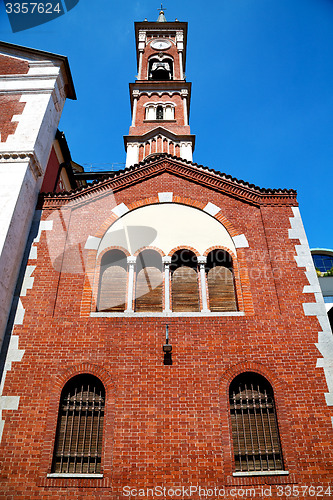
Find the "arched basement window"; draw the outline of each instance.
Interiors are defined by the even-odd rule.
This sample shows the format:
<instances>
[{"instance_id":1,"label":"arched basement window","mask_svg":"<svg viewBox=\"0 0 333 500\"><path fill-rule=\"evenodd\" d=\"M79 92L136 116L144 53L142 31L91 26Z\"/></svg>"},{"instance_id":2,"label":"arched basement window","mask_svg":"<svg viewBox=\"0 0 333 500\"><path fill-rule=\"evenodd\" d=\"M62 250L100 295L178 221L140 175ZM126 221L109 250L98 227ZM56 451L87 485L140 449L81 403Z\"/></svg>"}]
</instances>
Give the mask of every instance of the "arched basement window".
<instances>
[{"instance_id":1,"label":"arched basement window","mask_svg":"<svg viewBox=\"0 0 333 500\"><path fill-rule=\"evenodd\" d=\"M125 310L126 300L127 272L127 260L125 255L122 251L115 249L104 254L101 261L101 266L99 286L99 291L97 305L97 311L122 312Z\"/></svg>"},{"instance_id":2,"label":"arched basement window","mask_svg":"<svg viewBox=\"0 0 333 500\"><path fill-rule=\"evenodd\" d=\"M207 263L206 267L207 271L207 279L209 298L209 307L212 312L235 311L237 310L235 290L231 256L225 251L221 249L217 249L210 252L207 257Z\"/></svg>"},{"instance_id":3,"label":"arched basement window","mask_svg":"<svg viewBox=\"0 0 333 500\"><path fill-rule=\"evenodd\" d=\"M143 251L138 255L137 262L136 294L135 303L135 312L160 312L164 309L162 303L163 297L163 286L162 263L162 259L159 253L153 250L148 249Z\"/></svg>"},{"instance_id":4,"label":"arched basement window","mask_svg":"<svg viewBox=\"0 0 333 500\"><path fill-rule=\"evenodd\" d=\"M183 249L174 253L172 257L170 269L172 274L172 310L175 312L198 312L200 309L197 266L197 259L194 253L189 250Z\"/></svg>"},{"instance_id":5,"label":"arched basement window","mask_svg":"<svg viewBox=\"0 0 333 500\"><path fill-rule=\"evenodd\" d=\"M52 473L96 474L101 472L102 437L105 400L105 390L100 380L94 376L87 374L83 374L74 377L67 382L62 391L59 410L57 430L54 448L54 456L52 468Z\"/></svg>"},{"instance_id":6,"label":"arched basement window","mask_svg":"<svg viewBox=\"0 0 333 500\"><path fill-rule=\"evenodd\" d=\"M235 468L236 472L267 471L275 471L283 469L282 455L272 387L265 378L255 373L249 372L237 376L230 385L229 393Z\"/></svg>"}]
</instances>

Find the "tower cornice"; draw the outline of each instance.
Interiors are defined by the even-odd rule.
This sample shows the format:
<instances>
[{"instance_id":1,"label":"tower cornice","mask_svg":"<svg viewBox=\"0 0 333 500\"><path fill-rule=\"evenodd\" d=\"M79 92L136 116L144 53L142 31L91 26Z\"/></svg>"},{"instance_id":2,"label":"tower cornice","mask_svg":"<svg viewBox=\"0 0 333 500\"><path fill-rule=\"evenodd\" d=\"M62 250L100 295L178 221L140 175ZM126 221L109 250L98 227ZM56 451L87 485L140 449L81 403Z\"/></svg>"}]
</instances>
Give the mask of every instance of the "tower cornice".
<instances>
[{"instance_id":1,"label":"tower cornice","mask_svg":"<svg viewBox=\"0 0 333 500\"><path fill-rule=\"evenodd\" d=\"M135 82L129 84L130 95L131 103L131 109L133 109L133 92L139 91L139 94L146 94L149 96L153 94L160 96L164 94L173 95L176 93L182 95L182 90L187 90L188 110L188 114L189 114L191 98L191 90L192 86L191 82L187 82L183 80L173 80L169 81L161 82L142 80L138 80Z\"/></svg>"}]
</instances>

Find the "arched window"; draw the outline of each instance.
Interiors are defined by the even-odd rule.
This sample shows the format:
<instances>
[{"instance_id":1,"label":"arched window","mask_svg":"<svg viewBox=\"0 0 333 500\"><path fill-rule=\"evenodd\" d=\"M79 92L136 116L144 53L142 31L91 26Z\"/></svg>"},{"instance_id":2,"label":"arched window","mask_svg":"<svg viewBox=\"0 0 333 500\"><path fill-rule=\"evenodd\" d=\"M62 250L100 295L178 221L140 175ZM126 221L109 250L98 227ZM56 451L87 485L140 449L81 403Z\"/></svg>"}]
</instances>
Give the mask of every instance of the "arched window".
<instances>
[{"instance_id":1,"label":"arched window","mask_svg":"<svg viewBox=\"0 0 333 500\"><path fill-rule=\"evenodd\" d=\"M99 287L99 292L97 304L97 311L123 312L125 310L126 300L127 270L127 260L125 255L122 251L115 249L104 254L101 261L101 265Z\"/></svg>"},{"instance_id":2,"label":"arched window","mask_svg":"<svg viewBox=\"0 0 333 500\"><path fill-rule=\"evenodd\" d=\"M233 443L235 463L236 472L266 471L283 470L282 455L272 387L265 378L255 373L249 372L237 376L231 384L229 392Z\"/></svg>"},{"instance_id":3,"label":"arched window","mask_svg":"<svg viewBox=\"0 0 333 500\"><path fill-rule=\"evenodd\" d=\"M102 437L105 400L105 390L100 380L94 376L87 374L83 374L74 377L67 382L62 391L59 410L57 430L54 448L54 454L52 472L57 473L97 474L101 472Z\"/></svg>"},{"instance_id":4,"label":"arched window","mask_svg":"<svg viewBox=\"0 0 333 500\"><path fill-rule=\"evenodd\" d=\"M143 251L138 255L137 262L136 294L135 305L135 312L160 312L164 309L162 304L163 296L162 259L158 252L148 249Z\"/></svg>"},{"instance_id":5,"label":"arched window","mask_svg":"<svg viewBox=\"0 0 333 500\"><path fill-rule=\"evenodd\" d=\"M176 251L172 257L170 269L172 274L172 310L175 312L196 312L200 310L199 293L198 286L197 259L194 253L189 250L183 249L183 250Z\"/></svg>"},{"instance_id":6,"label":"arched window","mask_svg":"<svg viewBox=\"0 0 333 500\"><path fill-rule=\"evenodd\" d=\"M238 310L237 309L233 273L231 256L228 253L221 249L210 251L207 258L207 278L209 298L209 304L211 312L234 311Z\"/></svg>"},{"instance_id":7,"label":"arched window","mask_svg":"<svg viewBox=\"0 0 333 500\"><path fill-rule=\"evenodd\" d=\"M163 109L162 105L158 105L160 106L157 106L156 113L156 119L159 120L163 120Z\"/></svg>"}]
</instances>

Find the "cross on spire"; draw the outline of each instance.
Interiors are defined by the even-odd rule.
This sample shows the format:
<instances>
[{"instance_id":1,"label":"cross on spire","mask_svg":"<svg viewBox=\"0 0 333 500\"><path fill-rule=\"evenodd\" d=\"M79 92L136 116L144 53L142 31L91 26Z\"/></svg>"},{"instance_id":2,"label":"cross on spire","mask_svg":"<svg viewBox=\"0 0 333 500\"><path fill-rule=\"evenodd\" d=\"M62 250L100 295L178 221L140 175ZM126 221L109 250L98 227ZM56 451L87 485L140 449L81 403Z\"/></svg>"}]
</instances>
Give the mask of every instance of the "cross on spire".
<instances>
[{"instance_id":1,"label":"cross on spire","mask_svg":"<svg viewBox=\"0 0 333 500\"><path fill-rule=\"evenodd\" d=\"M164 15L164 11L167 10L163 8L163 4L161 2L161 9L157 9L159 10L159 16L157 20L157 22L166 22L166 19Z\"/></svg>"}]
</instances>

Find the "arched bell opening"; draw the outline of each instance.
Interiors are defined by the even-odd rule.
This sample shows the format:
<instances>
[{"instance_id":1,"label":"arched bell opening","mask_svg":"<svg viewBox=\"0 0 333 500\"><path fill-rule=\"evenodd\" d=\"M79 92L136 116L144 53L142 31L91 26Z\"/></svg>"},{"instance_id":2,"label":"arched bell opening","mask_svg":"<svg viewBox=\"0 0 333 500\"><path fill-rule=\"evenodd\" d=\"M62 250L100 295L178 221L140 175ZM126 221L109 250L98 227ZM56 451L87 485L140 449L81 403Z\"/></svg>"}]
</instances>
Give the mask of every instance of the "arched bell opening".
<instances>
[{"instance_id":1,"label":"arched bell opening","mask_svg":"<svg viewBox=\"0 0 333 500\"><path fill-rule=\"evenodd\" d=\"M166 81L173 80L173 59L170 57L154 57L149 60L148 69L148 80L157 81Z\"/></svg>"}]
</instances>

